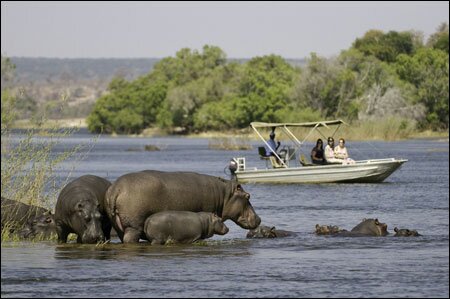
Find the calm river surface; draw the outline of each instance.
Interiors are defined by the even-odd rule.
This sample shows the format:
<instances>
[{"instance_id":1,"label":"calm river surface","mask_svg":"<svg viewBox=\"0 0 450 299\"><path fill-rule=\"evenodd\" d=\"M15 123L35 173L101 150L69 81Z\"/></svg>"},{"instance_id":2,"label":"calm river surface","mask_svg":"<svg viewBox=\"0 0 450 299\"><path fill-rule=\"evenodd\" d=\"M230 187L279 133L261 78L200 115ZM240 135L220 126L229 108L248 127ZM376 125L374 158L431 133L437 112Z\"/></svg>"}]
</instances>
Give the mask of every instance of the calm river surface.
<instances>
[{"instance_id":1,"label":"calm river surface","mask_svg":"<svg viewBox=\"0 0 450 299\"><path fill-rule=\"evenodd\" d=\"M166 246L151 246L147 243L124 246L117 240L103 246L70 244L58 245L54 242L1 243L1 297L444 297L449 298L449 140L414 140L395 142L353 142L349 140L346 145L354 159L390 157L402 157L410 160L383 183L377 184L243 185L251 195L251 201L263 224L296 232L297 236L277 239L245 239L246 232L230 221L225 222L231 230L226 236L215 236L202 245ZM86 174L95 174L113 181L125 173L147 169L170 171L190 171L225 177L224 169L231 157L245 156L249 166L264 166L258 158L255 141L252 150L244 151L209 150L207 139L167 137L163 138L101 137L94 142L88 134L77 134L63 140L62 144L55 148L55 152L62 151L81 143L92 145L82 157L62 163L56 174L61 182ZM364 218L377 218L388 225L390 236L353 238L343 237L317 236L312 233L316 224L333 224L349 230ZM394 226L418 230L424 236L412 238L393 238ZM157 145L164 150L149 152L143 150L146 144Z\"/></svg>"}]
</instances>

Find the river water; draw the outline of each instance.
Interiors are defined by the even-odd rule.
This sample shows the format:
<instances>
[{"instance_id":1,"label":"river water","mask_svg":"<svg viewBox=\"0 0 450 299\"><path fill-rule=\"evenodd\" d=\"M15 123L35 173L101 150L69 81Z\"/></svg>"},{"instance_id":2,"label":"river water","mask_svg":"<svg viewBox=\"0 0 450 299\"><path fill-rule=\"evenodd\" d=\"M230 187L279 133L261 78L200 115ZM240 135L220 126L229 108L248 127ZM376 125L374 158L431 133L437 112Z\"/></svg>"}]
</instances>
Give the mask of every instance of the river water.
<instances>
[{"instance_id":1,"label":"river water","mask_svg":"<svg viewBox=\"0 0 450 299\"><path fill-rule=\"evenodd\" d=\"M243 188L251 194L251 201L263 224L295 232L296 236L276 239L245 239L247 232L230 221L225 222L231 231L225 236L215 236L204 243L189 245L153 246L143 242L135 245L123 245L117 240L102 246L73 244L59 245L54 241L38 242L1 243L1 297L444 297L449 298L449 145L447 140L412 140L397 142L346 142L350 153L355 159L390 157L405 158L410 160L381 184L329 184L277 185L245 184ZM125 173L147 169L170 171L190 171L225 177L224 169L231 157L246 156L248 166L264 167L257 154L255 142L252 150L232 151L210 150L206 139L168 137L164 138L101 137L94 140L88 134L77 134L63 140L55 149L55 154L78 144L89 144L82 156L62 163L56 173L60 182L86 174L95 174L113 181ZM333 224L349 230L364 218L377 218L388 225L389 237L345 237L317 236L313 233L315 224ZM418 230L424 236L411 238L392 237L394 226ZM143 151L146 144L158 145L162 151Z\"/></svg>"}]
</instances>

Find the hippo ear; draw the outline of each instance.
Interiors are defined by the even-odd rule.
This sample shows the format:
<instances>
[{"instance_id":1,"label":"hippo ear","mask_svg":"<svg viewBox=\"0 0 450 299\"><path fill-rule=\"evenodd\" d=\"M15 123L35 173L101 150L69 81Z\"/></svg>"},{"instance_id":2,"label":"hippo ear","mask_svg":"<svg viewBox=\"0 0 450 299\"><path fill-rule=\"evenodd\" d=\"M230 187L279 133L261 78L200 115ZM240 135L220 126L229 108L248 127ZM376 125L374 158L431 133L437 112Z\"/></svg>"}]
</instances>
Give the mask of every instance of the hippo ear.
<instances>
[{"instance_id":1,"label":"hippo ear","mask_svg":"<svg viewBox=\"0 0 450 299\"><path fill-rule=\"evenodd\" d=\"M394 227L394 231L397 232L398 232L398 228L396 227Z\"/></svg>"},{"instance_id":2,"label":"hippo ear","mask_svg":"<svg viewBox=\"0 0 450 299\"><path fill-rule=\"evenodd\" d=\"M379 225L379 222L377 218L375 220L375 225Z\"/></svg>"}]
</instances>

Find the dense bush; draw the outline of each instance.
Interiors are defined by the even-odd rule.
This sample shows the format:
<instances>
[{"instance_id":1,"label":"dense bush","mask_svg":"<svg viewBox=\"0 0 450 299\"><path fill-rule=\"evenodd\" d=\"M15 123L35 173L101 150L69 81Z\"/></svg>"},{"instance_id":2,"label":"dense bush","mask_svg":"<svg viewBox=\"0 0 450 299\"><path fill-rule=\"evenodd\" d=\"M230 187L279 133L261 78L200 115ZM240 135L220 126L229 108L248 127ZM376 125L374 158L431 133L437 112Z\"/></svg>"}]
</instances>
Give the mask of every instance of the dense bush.
<instances>
[{"instance_id":1,"label":"dense bush","mask_svg":"<svg viewBox=\"0 0 450 299\"><path fill-rule=\"evenodd\" d=\"M270 55L254 58L244 63L227 62L225 54L219 47L204 46L202 52L185 48L178 51L174 57L167 57L157 63L152 72L131 82L118 78L110 82L108 93L98 99L88 119L89 129L94 132L139 133L145 128L154 126L180 132L232 129L247 127L251 121L280 122L298 122L334 118L343 118L349 121L371 121L385 117L398 117L411 120L421 128L448 129L448 24L442 24L425 45L420 33L409 31L403 32L370 30L362 37L356 39L351 48L341 53L338 57L328 59L312 54L303 69L294 67L280 56Z\"/></svg>"}]
</instances>

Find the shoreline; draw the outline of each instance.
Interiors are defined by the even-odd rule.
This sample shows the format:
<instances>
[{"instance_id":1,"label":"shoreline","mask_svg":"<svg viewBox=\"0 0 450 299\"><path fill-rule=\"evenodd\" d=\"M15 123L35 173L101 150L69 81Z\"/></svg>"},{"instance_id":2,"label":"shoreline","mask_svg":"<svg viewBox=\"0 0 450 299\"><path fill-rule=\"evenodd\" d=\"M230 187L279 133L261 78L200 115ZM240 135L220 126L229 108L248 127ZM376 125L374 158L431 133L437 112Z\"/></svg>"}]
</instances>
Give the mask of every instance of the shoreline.
<instances>
[{"instance_id":1,"label":"shoreline","mask_svg":"<svg viewBox=\"0 0 450 299\"><path fill-rule=\"evenodd\" d=\"M171 134L159 128L146 128L139 134L104 134L113 137L123 136L134 137L150 137L173 136L177 136L189 138L203 138L207 139L216 138L228 139L232 138L237 139L259 140L250 128L225 131L210 131L197 133L183 134ZM449 142L449 132L432 131L428 130L422 131L413 131L405 138L400 137L392 139L390 138L384 138L378 135L371 138L359 138L363 136L367 137L367 134L363 134L357 130L362 130L362 126L353 128L354 132L347 132L343 134L347 140L360 141L369 140L373 141L380 140L398 141L403 140L420 139L425 140L436 139L443 142ZM75 118L73 119L50 119L40 126L41 130L68 128L87 130L86 118ZM22 119L15 122L12 129L23 129L23 130L35 128L37 126L28 119Z\"/></svg>"}]
</instances>

